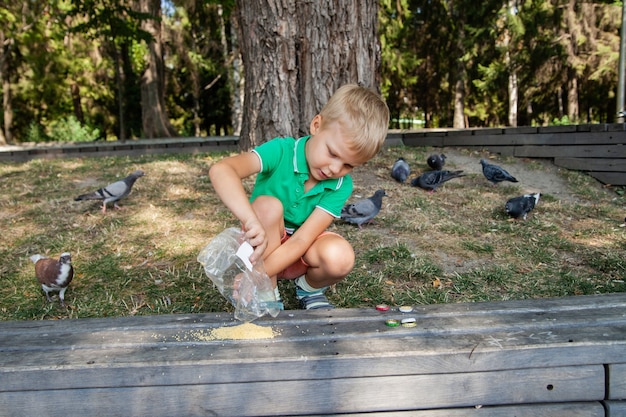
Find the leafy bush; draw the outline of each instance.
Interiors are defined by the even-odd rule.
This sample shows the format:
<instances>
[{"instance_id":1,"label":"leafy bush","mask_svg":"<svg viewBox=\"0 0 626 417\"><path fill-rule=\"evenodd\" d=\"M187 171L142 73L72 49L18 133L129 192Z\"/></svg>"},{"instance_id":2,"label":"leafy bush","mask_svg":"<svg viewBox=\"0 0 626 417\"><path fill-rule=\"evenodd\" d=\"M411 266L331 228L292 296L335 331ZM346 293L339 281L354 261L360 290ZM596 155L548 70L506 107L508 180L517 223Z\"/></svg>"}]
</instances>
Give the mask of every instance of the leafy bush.
<instances>
[{"instance_id":1,"label":"leafy bush","mask_svg":"<svg viewBox=\"0 0 626 417\"><path fill-rule=\"evenodd\" d=\"M50 140L61 142L85 142L92 141L100 136L100 132L99 129L82 125L73 115L63 119L52 122L50 129Z\"/></svg>"},{"instance_id":2,"label":"leafy bush","mask_svg":"<svg viewBox=\"0 0 626 417\"><path fill-rule=\"evenodd\" d=\"M31 121L29 125L28 130L26 136L26 142L32 142L36 143L45 142L49 140L44 131L42 127L35 121Z\"/></svg>"}]
</instances>

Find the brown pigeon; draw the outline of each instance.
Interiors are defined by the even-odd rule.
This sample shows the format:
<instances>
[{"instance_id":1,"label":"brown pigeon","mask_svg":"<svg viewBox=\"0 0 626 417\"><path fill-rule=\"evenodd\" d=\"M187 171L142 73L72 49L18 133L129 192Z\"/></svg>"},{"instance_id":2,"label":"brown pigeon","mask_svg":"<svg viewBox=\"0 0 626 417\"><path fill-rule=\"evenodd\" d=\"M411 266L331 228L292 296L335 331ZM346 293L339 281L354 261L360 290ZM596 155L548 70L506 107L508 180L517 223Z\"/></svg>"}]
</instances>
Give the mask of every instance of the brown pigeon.
<instances>
[{"instance_id":1,"label":"brown pigeon","mask_svg":"<svg viewBox=\"0 0 626 417\"><path fill-rule=\"evenodd\" d=\"M117 202L128 195L131 191L134 184L137 179L144 176L144 172L140 170L137 170L121 180L110 184L91 193L80 195L74 199L75 201L88 200L102 200L102 211L104 215L106 212L106 205L111 202L113 203L115 208L119 209Z\"/></svg>"},{"instance_id":2,"label":"brown pigeon","mask_svg":"<svg viewBox=\"0 0 626 417\"><path fill-rule=\"evenodd\" d=\"M49 293L53 291L59 291L59 295L61 306L65 307L64 296L66 290L73 278L73 268L71 264L71 257L70 253L66 252L61 254L59 260L52 259L38 254L29 257L35 265L35 272L38 280L41 284L42 288L46 295L48 301L52 301L50 297Z\"/></svg>"}]
</instances>

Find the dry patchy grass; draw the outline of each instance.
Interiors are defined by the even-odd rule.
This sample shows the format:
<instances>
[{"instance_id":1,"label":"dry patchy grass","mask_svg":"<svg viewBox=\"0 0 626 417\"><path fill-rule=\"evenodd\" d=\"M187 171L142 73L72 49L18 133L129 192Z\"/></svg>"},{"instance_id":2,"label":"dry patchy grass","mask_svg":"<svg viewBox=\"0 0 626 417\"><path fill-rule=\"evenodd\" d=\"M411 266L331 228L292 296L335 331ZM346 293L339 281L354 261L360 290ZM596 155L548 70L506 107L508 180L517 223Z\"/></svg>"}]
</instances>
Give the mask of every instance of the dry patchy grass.
<instances>
[{"instance_id":1,"label":"dry patchy grass","mask_svg":"<svg viewBox=\"0 0 626 417\"><path fill-rule=\"evenodd\" d=\"M346 237L355 247L358 262L352 273L329 294L337 307L367 307L376 303L413 304L516 299L626 291L626 228L620 226L624 219L624 197L579 173L559 170L547 162L498 157L481 152L445 148L449 168L466 170L467 176L447 183L433 195L390 179L389 170L396 158L403 155L411 164L415 174L427 169L425 158L436 149L392 147L384 149L375 159L354 171L355 190L353 199L370 195L380 187L390 195L375 222L360 229L337 220L331 228ZM0 245L1 262L0 320L119 316L141 314L186 313L233 310L204 274L196 260L199 250L222 229L238 224L215 195L207 175L208 166L225 154L199 154L116 158L40 160L0 165L0 226L5 234ZM56 257L63 251L71 251L76 274L65 299L70 307L62 310L57 301L48 303L34 277L34 268L28 257L36 252ZM103 217L97 202L74 202L73 197L116 180L139 168L148 174L137 182L132 194L121 202L122 210L111 209ZM525 223L508 220L502 208L507 198L532 190L544 193L538 206ZM492 186L480 175L478 159L490 156L519 178L521 183ZM297 308L291 282L279 283L287 308ZM251 190L251 179L244 184Z\"/></svg>"}]
</instances>

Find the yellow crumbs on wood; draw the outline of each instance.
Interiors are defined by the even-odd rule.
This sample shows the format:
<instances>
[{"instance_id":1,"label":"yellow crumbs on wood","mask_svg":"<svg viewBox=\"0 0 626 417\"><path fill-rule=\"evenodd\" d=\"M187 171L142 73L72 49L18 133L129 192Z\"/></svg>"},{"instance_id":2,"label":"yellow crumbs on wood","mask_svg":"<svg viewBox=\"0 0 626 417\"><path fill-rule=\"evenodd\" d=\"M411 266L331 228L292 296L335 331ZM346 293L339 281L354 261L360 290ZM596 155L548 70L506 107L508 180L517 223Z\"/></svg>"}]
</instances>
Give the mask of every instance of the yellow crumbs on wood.
<instances>
[{"instance_id":1,"label":"yellow crumbs on wood","mask_svg":"<svg viewBox=\"0 0 626 417\"><path fill-rule=\"evenodd\" d=\"M261 339L270 339L279 334L270 327L264 327L249 323L245 323L240 325L216 328L211 330L200 330L187 332L183 335L179 335L179 340L207 341L216 340L238 340Z\"/></svg>"},{"instance_id":2,"label":"yellow crumbs on wood","mask_svg":"<svg viewBox=\"0 0 626 417\"><path fill-rule=\"evenodd\" d=\"M211 331L211 335L216 339L233 339L237 340L242 339L266 339L273 338L275 334L271 327L264 327L249 323L246 323L236 326L216 328Z\"/></svg>"}]
</instances>

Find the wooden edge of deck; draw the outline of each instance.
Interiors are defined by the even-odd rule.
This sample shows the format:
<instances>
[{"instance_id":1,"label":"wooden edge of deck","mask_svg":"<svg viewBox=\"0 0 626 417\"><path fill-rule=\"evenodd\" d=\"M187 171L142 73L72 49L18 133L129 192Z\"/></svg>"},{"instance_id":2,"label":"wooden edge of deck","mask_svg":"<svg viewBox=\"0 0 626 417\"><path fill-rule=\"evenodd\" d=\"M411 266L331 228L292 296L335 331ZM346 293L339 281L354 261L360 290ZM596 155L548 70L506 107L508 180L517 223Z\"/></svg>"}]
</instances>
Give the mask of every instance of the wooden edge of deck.
<instances>
[{"instance_id":1,"label":"wooden edge of deck","mask_svg":"<svg viewBox=\"0 0 626 417\"><path fill-rule=\"evenodd\" d=\"M626 395L626 293L518 301L414 306L412 313L402 313L396 308L381 312L373 308L281 312L277 318L265 317L255 320L252 326L272 331L262 339L215 337L215 331L240 325L229 313L194 314L49 321L0 322L0 402L5 405L2 415L88 415L106 410L107 415L356 415L375 413L400 416L479 415L495 416L506 415L535 416L620 415ZM416 327L387 326L387 319L401 320L409 317L416 318Z\"/></svg>"}]
</instances>

